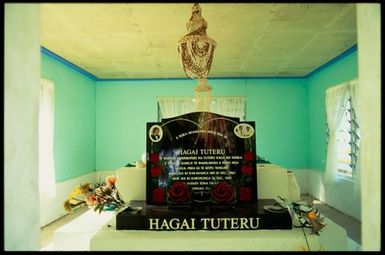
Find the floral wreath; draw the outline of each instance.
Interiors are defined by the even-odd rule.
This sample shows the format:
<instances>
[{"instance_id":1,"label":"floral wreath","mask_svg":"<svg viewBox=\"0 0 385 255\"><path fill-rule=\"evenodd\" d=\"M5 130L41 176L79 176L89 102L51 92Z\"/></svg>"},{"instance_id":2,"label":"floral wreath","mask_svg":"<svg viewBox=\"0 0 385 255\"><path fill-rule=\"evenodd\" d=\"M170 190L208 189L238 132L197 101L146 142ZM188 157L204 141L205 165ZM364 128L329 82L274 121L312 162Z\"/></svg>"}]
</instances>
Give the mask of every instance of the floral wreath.
<instances>
[{"instance_id":1,"label":"floral wreath","mask_svg":"<svg viewBox=\"0 0 385 255\"><path fill-rule=\"evenodd\" d=\"M87 205L100 213L104 210L116 210L126 204L122 198L116 186L117 178L114 176L107 176L105 183L96 183L94 186L90 183L81 184L72 191L68 196L63 205L64 209L70 214L73 210L73 209L79 206Z\"/></svg>"}]
</instances>

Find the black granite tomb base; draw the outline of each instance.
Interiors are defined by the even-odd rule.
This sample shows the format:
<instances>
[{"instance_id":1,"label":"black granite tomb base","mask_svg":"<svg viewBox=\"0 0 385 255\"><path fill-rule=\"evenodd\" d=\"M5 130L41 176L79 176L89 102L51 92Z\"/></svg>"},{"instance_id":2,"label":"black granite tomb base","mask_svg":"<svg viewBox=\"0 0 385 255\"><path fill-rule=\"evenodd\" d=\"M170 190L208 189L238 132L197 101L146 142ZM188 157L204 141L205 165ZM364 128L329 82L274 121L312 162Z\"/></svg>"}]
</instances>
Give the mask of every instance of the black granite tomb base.
<instances>
[{"instance_id":1,"label":"black granite tomb base","mask_svg":"<svg viewBox=\"0 0 385 255\"><path fill-rule=\"evenodd\" d=\"M285 209L280 212L271 212L264 209L265 205L274 205L275 200L271 199L260 199L256 204L229 206L203 205L192 205L188 207L179 208L175 207L147 205L144 201L133 201L133 207L143 207L139 212L133 212L129 210L123 210L116 215L116 230L143 230L166 231L185 230L189 231L194 230L248 230L271 229L292 229L292 221L289 212Z\"/></svg>"}]
</instances>

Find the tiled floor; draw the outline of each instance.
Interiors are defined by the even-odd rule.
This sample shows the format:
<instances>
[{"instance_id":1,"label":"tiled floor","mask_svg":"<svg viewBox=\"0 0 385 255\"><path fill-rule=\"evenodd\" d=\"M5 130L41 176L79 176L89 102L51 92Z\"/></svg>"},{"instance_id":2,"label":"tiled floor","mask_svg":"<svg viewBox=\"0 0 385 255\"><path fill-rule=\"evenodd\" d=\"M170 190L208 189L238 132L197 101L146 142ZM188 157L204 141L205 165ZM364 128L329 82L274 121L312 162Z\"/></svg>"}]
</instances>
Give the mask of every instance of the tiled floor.
<instances>
[{"instance_id":1,"label":"tiled floor","mask_svg":"<svg viewBox=\"0 0 385 255\"><path fill-rule=\"evenodd\" d=\"M314 204L324 216L330 219L347 230L347 234L350 239L349 244L350 250L356 251L360 249L359 245L361 244L361 223L355 219L349 216L344 214L333 208L314 199ZM52 223L46 226L41 229L40 240L40 245L43 250L51 243L53 239L54 231L58 228L62 226L89 210L89 208L85 207L81 207L74 211L73 213L63 217Z\"/></svg>"}]
</instances>

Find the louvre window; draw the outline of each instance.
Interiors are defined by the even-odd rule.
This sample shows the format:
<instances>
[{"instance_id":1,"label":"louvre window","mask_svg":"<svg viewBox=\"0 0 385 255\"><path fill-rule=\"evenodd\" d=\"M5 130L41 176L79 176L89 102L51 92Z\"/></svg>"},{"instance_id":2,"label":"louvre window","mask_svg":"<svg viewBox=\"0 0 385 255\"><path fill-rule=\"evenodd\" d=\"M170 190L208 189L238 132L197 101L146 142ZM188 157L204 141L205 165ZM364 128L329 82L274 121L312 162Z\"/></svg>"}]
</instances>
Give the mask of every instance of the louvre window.
<instances>
[{"instance_id":1,"label":"louvre window","mask_svg":"<svg viewBox=\"0 0 385 255\"><path fill-rule=\"evenodd\" d=\"M337 140L337 176L341 178L353 179L355 175L355 171L357 166L358 151L359 149L360 135L358 126L356 120L356 116L353 108L351 102L351 98L348 99L345 105L345 109L343 117L338 127Z\"/></svg>"}]
</instances>

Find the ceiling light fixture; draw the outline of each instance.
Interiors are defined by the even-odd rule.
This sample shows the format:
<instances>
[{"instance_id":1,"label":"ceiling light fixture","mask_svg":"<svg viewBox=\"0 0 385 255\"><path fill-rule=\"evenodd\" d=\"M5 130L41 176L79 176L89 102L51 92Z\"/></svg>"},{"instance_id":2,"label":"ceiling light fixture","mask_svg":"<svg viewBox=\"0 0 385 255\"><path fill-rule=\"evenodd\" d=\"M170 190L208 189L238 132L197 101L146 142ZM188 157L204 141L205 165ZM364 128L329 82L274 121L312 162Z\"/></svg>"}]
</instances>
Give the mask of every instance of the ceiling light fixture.
<instances>
[{"instance_id":1,"label":"ceiling light fixture","mask_svg":"<svg viewBox=\"0 0 385 255\"><path fill-rule=\"evenodd\" d=\"M192 13L191 17L187 23L187 33L178 43L178 50L182 66L187 77L194 79L198 79L198 83L194 90L195 91L196 107L196 111L210 111L211 97L212 99L211 92L212 87L207 83L207 77L210 70L216 45L216 41L206 35L207 24L206 20L202 17L202 11L198 3L195 3L192 8Z\"/></svg>"}]
</instances>

